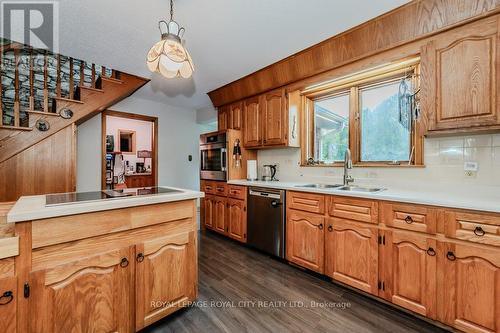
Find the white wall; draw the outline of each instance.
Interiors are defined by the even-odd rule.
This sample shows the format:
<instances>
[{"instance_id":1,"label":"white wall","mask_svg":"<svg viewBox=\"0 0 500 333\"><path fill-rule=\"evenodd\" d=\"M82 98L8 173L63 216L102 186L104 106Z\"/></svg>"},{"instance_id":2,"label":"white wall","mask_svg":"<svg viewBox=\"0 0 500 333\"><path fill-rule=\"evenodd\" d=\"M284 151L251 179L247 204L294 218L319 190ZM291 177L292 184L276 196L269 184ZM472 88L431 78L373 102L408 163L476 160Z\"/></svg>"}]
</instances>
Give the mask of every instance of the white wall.
<instances>
[{"instance_id":1,"label":"white wall","mask_svg":"<svg viewBox=\"0 0 500 333\"><path fill-rule=\"evenodd\" d=\"M500 134L489 135L460 136L444 138L431 138L425 139L424 154L426 168L407 168L387 167L383 168L367 167L356 167L351 171L356 183L381 184L379 185L424 186L446 184L473 186L500 186ZM264 164L278 164L278 178L283 181L295 181L338 182L342 180L343 168L339 167L299 167L300 149L273 149L258 151L259 172ZM478 172L472 177L465 177L464 161L474 161L479 163Z\"/></svg>"},{"instance_id":2,"label":"white wall","mask_svg":"<svg viewBox=\"0 0 500 333\"><path fill-rule=\"evenodd\" d=\"M196 121L196 114L195 110L171 106L160 103L138 98L132 96L109 108L113 110L158 117L158 169L159 185L180 187L190 189L199 189L199 127ZM77 168L77 191L84 191L99 190L101 186L101 115L97 115L78 127ZM188 155L192 155L193 161L188 161Z\"/></svg>"}]
</instances>

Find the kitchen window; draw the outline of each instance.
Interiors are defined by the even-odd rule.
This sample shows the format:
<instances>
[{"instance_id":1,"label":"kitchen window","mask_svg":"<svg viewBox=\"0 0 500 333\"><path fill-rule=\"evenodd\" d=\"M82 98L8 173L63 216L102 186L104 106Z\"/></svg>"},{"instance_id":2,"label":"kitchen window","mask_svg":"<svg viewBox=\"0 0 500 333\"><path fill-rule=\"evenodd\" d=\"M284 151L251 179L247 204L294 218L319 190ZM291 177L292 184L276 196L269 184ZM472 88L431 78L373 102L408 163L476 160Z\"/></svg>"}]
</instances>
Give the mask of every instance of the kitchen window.
<instances>
[{"instance_id":1,"label":"kitchen window","mask_svg":"<svg viewBox=\"0 0 500 333\"><path fill-rule=\"evenodd\" d=\"M306 103L306 117L305 144L303 148L303 165L339 165L343 163L346 149L350 148L353 162L359 166L422 166L423 140L419 130L418 87L418 59L412 59L403 63L383 67L339 79L326 84L307 89L303 93ZM400 98L405 94L413 97L408 99Z\"/></svg>"}]
</instances>

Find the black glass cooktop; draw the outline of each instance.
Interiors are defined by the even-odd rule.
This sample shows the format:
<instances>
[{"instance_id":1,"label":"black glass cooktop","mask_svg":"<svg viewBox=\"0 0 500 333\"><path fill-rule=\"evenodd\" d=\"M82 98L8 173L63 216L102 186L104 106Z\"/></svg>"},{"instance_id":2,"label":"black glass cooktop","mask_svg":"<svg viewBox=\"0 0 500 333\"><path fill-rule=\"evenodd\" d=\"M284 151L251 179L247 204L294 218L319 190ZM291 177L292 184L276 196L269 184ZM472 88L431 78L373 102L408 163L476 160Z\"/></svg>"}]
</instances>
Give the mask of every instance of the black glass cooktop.
<instances>
[{"instance_id":1,"label":"black glass cooktop","mask_svg":"<svg viewBox=\"0 0 500 333\"><path fill-rule=\"evenodd\" d=\"M179 193L183 191L162 187L148 187L144 188L140 188L117 190L109 190L89 192L53 194L46 195L46 206L52 206L75 203L104 200L111 200L121 198L128 198L132 197L153 195L173 193Z\"/></svg>"}]
</instances>

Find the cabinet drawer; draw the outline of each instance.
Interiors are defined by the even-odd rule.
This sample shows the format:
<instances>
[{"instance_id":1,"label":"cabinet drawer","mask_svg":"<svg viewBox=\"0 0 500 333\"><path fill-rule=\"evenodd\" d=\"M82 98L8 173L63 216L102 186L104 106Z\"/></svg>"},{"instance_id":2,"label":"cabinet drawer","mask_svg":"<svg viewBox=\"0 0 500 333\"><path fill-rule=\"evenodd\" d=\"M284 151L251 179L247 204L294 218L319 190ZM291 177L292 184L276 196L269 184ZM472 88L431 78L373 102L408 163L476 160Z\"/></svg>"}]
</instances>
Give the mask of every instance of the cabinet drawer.
<instances>
[{"instance_id":1,"label":"cabinet drawer","mask_svg":"<svg viewBox=\"0 0 500 333\"><path fill-rule=\"evenodd\" d=\"M287 207L291 209L299 210L304 211L321 214L324 214L325 210L325 199L324 195L313 194L309 193L299 192L287 192Z\"/></svg>"},{"instance_id":2,"label":"cabinet drawer","mask_svg":"<svg viewBox=\"0 0 500 333\"><path fill-rule=\"evenodd\" d=\"M410 204L388 203L382 203L382 217L383 221L387 226L401 229L434 234L436 233L437 215L437 210L435 209L424 206Z\"/></svg>"},{"instance_id":3,"label":"cabinet drawer","mask_svg":"<svg viewBox=\"0 0 500 333\"><path fill-rule=\"evenodd\" d=\"M329 204L328 211L330 216L335 217L374 224L378 224L378 203L374 201L370 200L357 199L341 197L329 196Z\"/></svg>"},{"instance_id":4,"label":"cabinet drawer","mask_svg":"<svg viewBox=\"0 0 500 333\"><path fill-rule=\"evenodd\" d=\"M218 195L219 196L227 196L227 183L223 182L215 182L215 186L214 194Z\"/></svg>"},{"instance_id":5,"label":"cabinet drawer","mask_svg":"<svg viewBox=\"0 0 500 333\"><path fill-rule=\"evenodd\" d=\"M500 246L500 216L496 215L463 212L447 211L445 213L445 233L447 237L473 242L497 246Z\"/></svg>"},{"instance_id":6,"label":"cabinet drawer","mask_svg":"<svg viewBox=\"0 0 500 333\"><path fill-rule=\"evenodd\" d=\"M201 184L201 191L207 194L215 194L215 182L211 181L202 181Z\"/></svg>"},{"instance_id":7,"label":"cabinet drawer","mask_svg":"<svg viewBox=\"0 0 500 333\"><path fill-rule=\"evenodd\" d=\"M244 186L228 185L228 197L230 198L244 200L246 199L247 188Z\"/></svg>"}]
</instances>

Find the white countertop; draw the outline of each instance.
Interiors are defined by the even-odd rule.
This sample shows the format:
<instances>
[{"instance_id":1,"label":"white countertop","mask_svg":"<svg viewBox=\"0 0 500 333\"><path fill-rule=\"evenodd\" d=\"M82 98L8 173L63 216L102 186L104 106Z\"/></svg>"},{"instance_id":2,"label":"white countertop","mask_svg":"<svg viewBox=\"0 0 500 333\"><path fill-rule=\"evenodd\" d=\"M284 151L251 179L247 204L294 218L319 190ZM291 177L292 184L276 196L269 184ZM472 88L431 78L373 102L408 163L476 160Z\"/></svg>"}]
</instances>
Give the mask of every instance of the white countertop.
<instances>
[{"instance_id":1,"label":"white countertop","mask_svg":"<svg viewBox=\"0 0 500 333\"><path fill-rule=\"evenodd\" d=\"M305 182L258 181L234 180L228 182L229 184L291 190L301 192L317 193L380 200L393 201L436 206L454 208L500 213L500 188L491 186L468 188L452 187L448 185L439 186L430 184L416 188L391 186L374 186L370 184L368 187L384 187L385 190L378 192L363 192L345 191L333 189L326 189L297 187L297 185L310 184L315 182ZM364 185L355 183L350 185L362 186Z\"/></svg>"},{"instance_id":2,"label":"white countertop","mask_svg":"<svg viewBox=\"0 0 500 333\"><path fill-rule=\"evenodd\" d=\"M196 191L189 190L170 187L166 187L180 191L182 192L165 193L150 195L128 197L107 199L64 204L52 206L46 206L46 199L45 195L29 196L24 196L19 199L12 208L7 215L7 222L11 223L49 218L63 216L80 214L108 210L148 205L186 200L195 199L204 197L204 193Z\"/></svg>"}]
</instances>

